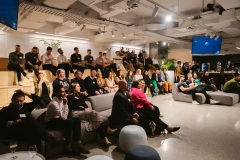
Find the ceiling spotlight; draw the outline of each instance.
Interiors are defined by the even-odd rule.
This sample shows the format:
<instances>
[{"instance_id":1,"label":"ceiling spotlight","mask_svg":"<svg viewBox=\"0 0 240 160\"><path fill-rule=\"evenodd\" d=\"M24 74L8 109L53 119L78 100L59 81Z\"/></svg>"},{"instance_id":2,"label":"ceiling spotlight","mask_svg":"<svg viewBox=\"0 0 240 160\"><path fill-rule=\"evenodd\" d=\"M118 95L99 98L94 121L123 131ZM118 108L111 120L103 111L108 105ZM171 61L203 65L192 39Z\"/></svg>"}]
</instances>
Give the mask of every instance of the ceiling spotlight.
<instances>
[{"instance_id":1,"label":"ceiling spotlight","mask_svg":"<svg viewBox=\"0 0 240 160\"><path fill-rule=\"evenodd\" d=\"M162 45L165 46L166 46L166 42L162 42Z\"/></svg>"},{"instance_id":2,"label":"ceiling spotlight","mask_svg":"<svg viewBox=\"0 0 240 160\"><path fill-rule=\"evenodd\" d=\"M166 17L166 22L168 22L172 21L172 17L169 15L167 16Z\"/></svg>"},{"instance_id":3,"label":"ceiling spotlight","mask_svg":"<svg viewBox=\"0 0 240 160\"><path fill-rule=\"evenodd\" d=\"M218 33L217 36L216 35L215 40L219 40L218 39L220 36Z\"/></svg>"},{"instance_id":4,"label":"ceiling spotlight","mask_svg":"<svg viewBox=\"0 0 240 160\"><path fill-rule=\"evenodd\" d=\"M131 0L127 1L127 5L129 9L130 8L136 3L137 3L138 0Z\"/></svg>"},{"instance_id":5,"label":"ceiling spotlight","mask_svg":"<svg viewBox=\"0 0 240 160\"><path fill-rule=\"evenodd\" d=\"M152 14L153 17L156 17L158 12L159 8L160 7L156 6L155 7Z\"/></svg>"},{"instance_id":6,"label":"ceiling spotlight","mask_svg":"<svg viewBox=\"0 0 240 160\"><path fill-rule=\"evenodd\" d=\"M83 31L84 30L86 26L84 24L80 30L81 31Z\"/></svg>"},{"instance_id":7,"label":"ceiling spotlight","mask_svg":"<svg viewBox=\"0 0 240 160\"><path fill-rule=\"evenodd\" d=\"M125 39L126 37L124 33L122 33L123 38Z\"/></svg>"},{"instance_id":8,"label":"ceiling spotlight","mask_svg":"<svg viewBox=\"0 0 240 160\"><path fill-rule=\"evenodd\" d=\"M236 49L240 50L240 47L236 47Z\"/></svg>"},{"instance_id":9,"label":"ceiling spotlight","mask_svg":"<svg viewBox=\"0 0 240 160\"><path fill-rule=\"evenodd\" d=\"M145 44L146 40L145 38L143 42L144 42Z\"/></svg>"},{"instance_id":10,"label":"ceiling spotlight","mask_svg":"<svg viewBox=\"0 0 240 160\"><path fill-rule=\"evenodd\" d=\"M209 34L209 32L208 32L205 34L206 38Z\"/></svg>"},{"instance_id":11,"label":"ceiling spotlight","mask_svg":"<svg viewBox=\"0 0 240 160\"><path fill-rule=\"evenodd\" d=\"M103 33L101 29L102 28L98 28L98 30L99 34L103 35Z\"/></svg>"},{"instance_id":12,"label":"ceiling spotlight","mask_svg":"<svg viewBox=\"0 0 240 160\"><path fill-rule=\"evenodd\" d=\"M159 44L157 40L156 44L158 45Z\"/></svg>"},{"instance_id":13,"label":"ceiling spotlight","mask_svg":"<svg viewBox=\"0 0 240 160\"><path fill-rule=\"evenodd\" d=\"M112 38L114 38L115 37L113 29L111 32L112 34Z\"/></svg>"}]
</instances>

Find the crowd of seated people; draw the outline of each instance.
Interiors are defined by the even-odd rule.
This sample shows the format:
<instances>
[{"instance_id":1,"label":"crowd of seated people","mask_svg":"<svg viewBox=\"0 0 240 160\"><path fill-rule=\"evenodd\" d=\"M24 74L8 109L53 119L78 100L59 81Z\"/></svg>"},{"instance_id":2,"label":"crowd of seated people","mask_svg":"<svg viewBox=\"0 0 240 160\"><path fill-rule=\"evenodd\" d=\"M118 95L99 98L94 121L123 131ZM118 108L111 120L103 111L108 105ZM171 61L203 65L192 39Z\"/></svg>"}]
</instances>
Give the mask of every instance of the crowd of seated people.
<instances>
[{"instance_id":1,"label":"crowd of seated people","mask_svg":"<svg viewBox=\"0 0 240 160\"><path fill-rule=\"evenodd\" d=\"M58 49L57 66L53 63L52 47L47 47L46 53L40 57L38 47L33 47L31 52L25 54L26 60L25 67L30 71L34 71L37 76L36 82L34 82L35 94L30 94L23 91L16 91L12 98L12 103L5 109L0 110L0 128L5 130L4 135L10 138L17 139L23 138L35 144L40 148L40 139L47 140L57 144L60 141L64 141L64 145L63 154L70 155L77 153L81 153L86 154L91 153L81 145L81 120L84 120L87 131L95 130L103 140L106 146L111 144L106 135L113 134L116 130L104 125L97 112L89 109L84 100L90 96L97 96L102 94L115 93L117 96L120 92L124 92L131 89L131 95L129 98L133 101L127 101L127 106L132 104L135 108L133 114L132 124L140 124L148 133L155 134L160 134L165 129L170 132L176 132L180 127L171 127L167 125L159 119L160 112L156 106L148 102L144 93L149 88L152 96L164 92L171 93L171 87L166 70L161 71L158 64L153 65L152 60L143 52L138 58L134 52L121 51L122 55L125 55L129 64L132 64L132 68L127 69L127 76L124 68L122 69L118 68L118 64L124 64L119 50L116 54L120 60L116 65L108 59L105 54L100 53L96 60L91 56L91 49L87 50L87 55L84 57L85 65L82 65L82 57L77 47L74 48L74 52L71 56L71 63L68 61L61 48ZM20 46L16 44L16 51L9 55L10 58L8 68L17 71L19 86L21 81L21 74L28 78L28 75L25 73L23 60L24 56L21 52ZM47 108L45 119L45 129L34 120L28 120L32 111L35 107ZM56 79L52 82L52 92L50 85L51 85L42 72L39 72L39 67L43 63L43 69L49 70L52 74L56 75ZM65 129L64 139L54 139L53 135L49 134L46 129ZM83 73L86 68L91 69L89 76L84 79L82 77ZM24 104L25 96L32 98L33 102ZM74 74L75 78L69 80L69 72L73 74L73 69L77 69ZM124 114L122 118L112 115L112 119L124 120ZM27 117L27 121L20 118L23 113ZM139 107L142 98L146 105ZM163 82L160 91L158 85L159 81ZM24 130L24 126L28 129L28 133ZM153 117L146 114L154 113ZM158 78L151 78L155 75ZM163 89L165 85L167 90ZM31 138L31 135L36 135Z\"/></svg>"}]
</instances>

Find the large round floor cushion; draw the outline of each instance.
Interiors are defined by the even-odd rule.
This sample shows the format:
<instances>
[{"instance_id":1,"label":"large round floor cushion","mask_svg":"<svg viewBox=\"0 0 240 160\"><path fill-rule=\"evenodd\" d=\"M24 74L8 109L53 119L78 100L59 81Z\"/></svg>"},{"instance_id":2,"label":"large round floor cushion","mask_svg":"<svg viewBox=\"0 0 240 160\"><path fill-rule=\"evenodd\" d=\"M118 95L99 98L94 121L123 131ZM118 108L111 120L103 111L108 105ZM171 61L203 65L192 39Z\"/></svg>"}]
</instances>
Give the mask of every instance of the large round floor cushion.
<instances>
[{"instance_id":1,"label":"large round floor cushion","mask_svg":"<svg viewBox=\"0 0 240 160\"><path fill-rule=\"evenodd\" d=\"M102 155L96 155L91 157L90 157L85 160L114 160L112 158Z\"/></svg>"},{"instance_id":2,"label":"large round floor cushion","mask_svg":"<svg viewBox=\"0 0 240 160\"><path fill-rule=\"evenodd\" d=\"M122 151L127 152L129 148L134 147L132 146L142 145L146 145L148 144L147 140L147 136L145 130L143 128L136 125L130 125L123 127L121 131L120 130L119 141L119 145Z\"/></svg>"},{"instance_id":3,"label":"large round floor cushion","mask_svg":"<svg viewBox=\"0 0 240 160\"><path fill-rule=\"evenodd\" d=\"M137 146L131 147L126 154L124 160L161 160L160 156L156 150L151 147L144 145L139 145Z\"/></svg>"}]
</instances>

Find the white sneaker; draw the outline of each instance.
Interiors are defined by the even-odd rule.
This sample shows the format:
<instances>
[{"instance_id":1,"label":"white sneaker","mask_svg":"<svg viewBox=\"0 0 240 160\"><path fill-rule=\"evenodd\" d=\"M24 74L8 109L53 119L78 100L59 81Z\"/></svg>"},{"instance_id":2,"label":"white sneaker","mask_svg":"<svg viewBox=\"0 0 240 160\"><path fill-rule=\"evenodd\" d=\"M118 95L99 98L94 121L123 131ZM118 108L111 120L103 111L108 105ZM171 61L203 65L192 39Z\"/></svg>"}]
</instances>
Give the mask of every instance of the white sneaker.
<instances>
[{"instance_id":1,"label":"white sneaker","mask_svg":"<svg viewBox=\"0 0 240 160\"><path fill-rule=\"evenodd\" d=\"M191 104L199 105L199 103L195 100L191 102L193 103Z\"/></svg>"},{"instance_id":2,"label":"white sneaker","mask_svg":"<svg viewBox=\"0 0 240 160\"><path fill-rule=\"evenodd\" d=\"M19 86L23 86L22 81L19 81L18 84Z\"/></svg>"},{"instance_id":3,"label":"white sneaker","mask_svg":"<svg viewBox=\"0 0 240 160\"><path fill-rule=\"evenodd\" d=\"M216 104L220 102L212 99L210 100L210 104Z\"/></svg>"},{"instance_id":4,"label":"white sneaker","mask_svg":"<svg viewBox=\"0 0 240 160\"><path fill-rule=\"evenodd\" d=\"M28 79L32 78L28 75L26 75L26 78Z\"/></svg>"}]
</instances>

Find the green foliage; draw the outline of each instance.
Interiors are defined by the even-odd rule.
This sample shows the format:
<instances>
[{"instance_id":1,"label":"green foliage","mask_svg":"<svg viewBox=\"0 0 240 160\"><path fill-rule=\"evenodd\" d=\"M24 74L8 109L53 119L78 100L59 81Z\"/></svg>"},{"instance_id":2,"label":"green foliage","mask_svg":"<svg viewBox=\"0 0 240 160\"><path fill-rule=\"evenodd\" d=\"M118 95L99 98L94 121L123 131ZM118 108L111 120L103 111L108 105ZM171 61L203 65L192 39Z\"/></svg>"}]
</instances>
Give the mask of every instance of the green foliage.
<instances>
[{"instance_id":1,"label":"green foliage","mask_svg":"<svg viewBox=\"0 0 240 160\"><path fill-rule=\"evenodd\" d=\"M165 68L169 70L173 70L177 67L175 66L176 64L176 59L172 58L168 59L165 60L162 68Z\"/></svg>"},{"instance_id":2,"label":"green foliage","mask_svg":"<svg viewBox=\"0 0 240 160\"><path fill-rule=\"evenodd\" d=\"M42 39L43 40L39 40L39 42L43 42L44 45L54 47L59 47L62 43L62 41L58 40L52 40L54 39L50 40L50 42L47 41Z\"/></svg>"}]
</instances>

